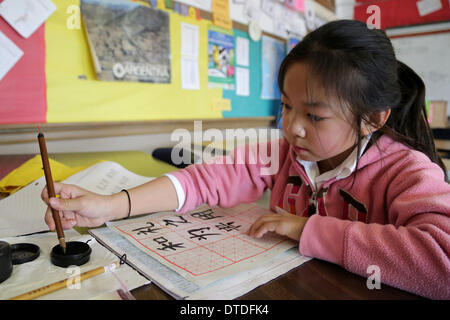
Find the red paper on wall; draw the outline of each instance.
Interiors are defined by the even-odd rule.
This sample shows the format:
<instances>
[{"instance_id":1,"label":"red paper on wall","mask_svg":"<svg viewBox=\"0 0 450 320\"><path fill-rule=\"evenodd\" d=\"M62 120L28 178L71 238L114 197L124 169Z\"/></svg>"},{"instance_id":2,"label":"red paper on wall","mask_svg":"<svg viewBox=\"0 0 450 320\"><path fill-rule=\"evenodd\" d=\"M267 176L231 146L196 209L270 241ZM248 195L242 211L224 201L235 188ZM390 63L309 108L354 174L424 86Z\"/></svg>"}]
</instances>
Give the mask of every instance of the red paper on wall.
<instances>
[{"instance_id":1,"label":"red paper on wall","mask_svg":"<svg viewBox=\"0 0 450 320\"><path fill-rule=\"evenodd\" d=\"M354 8L354 19L359 21L366 22L373 13L370 10L367 14L367 8L372 5L377 5L380 9L380 25L381 29L402 26L412 25L450 20L450 4L448 0L440 0L441 2L442 8L429 14L421 16L418 9L417 2L420 0L380 0L376 1L358 0Z\"/></svg>"},{"instance_id":2,"label":"red paper on wall","mask_svg":"<svg viewBox=\"0 0 450 320\"><path fill-rule=\"evenodd\" d=\"M46 112L47 108L46 95L45 54L45 30L43 25L37 30L27 39L22 38L5 20L0 17L0 30L25 53L22 57L5 76L0 82L0 124L10 124L46 122Z\"/></svg>"}]
</instances>

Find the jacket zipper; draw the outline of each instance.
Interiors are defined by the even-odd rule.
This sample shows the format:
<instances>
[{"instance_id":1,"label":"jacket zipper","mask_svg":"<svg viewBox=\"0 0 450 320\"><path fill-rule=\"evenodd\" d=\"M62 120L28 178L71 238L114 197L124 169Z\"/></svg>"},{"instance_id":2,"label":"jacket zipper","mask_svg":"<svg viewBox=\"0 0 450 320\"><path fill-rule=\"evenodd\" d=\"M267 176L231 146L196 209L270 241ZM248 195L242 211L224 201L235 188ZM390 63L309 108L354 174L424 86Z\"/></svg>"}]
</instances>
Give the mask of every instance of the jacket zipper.
<instances>
[{"instance_id":1,"label":"jacket zipper","mask_svg":"<svg viewBox=\"0 0 450 320\"><path fill-rule=\"evenodd\" d=\"M321 189L328 188L335 180L336 182L336 178L334 178L330 180L323 183L321 187L316 191L313 188L311 184L308 184L311 190L311 195L309 200L308 209L308 213L310 217L313 214L318 213L318 208L317 195L323 190ZM323 197L326 195L324 194L321 196Z\"/></svg>"}]
</instances>

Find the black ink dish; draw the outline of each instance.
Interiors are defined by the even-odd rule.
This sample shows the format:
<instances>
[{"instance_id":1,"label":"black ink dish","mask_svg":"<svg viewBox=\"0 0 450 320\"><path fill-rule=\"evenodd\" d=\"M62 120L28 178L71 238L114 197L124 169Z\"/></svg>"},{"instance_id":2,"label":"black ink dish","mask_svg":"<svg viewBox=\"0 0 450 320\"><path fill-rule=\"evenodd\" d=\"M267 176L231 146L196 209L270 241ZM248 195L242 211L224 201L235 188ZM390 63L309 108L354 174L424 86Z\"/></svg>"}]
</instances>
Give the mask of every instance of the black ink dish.
<instances>
[{"instance_id":1,"label":"black ink dish","mask_svg":"<svg viewBox=\"0 0 450 320\"><path fill-rule=\"evenodd\" d=\"M4 241L0 241L0 283L8 279L12 272L13 268L12 262L11 259L11 251L10 244Z\"/></svg>"},{"instance_id":2,"label":"black ink dish","mask_svg":"<svg viewBox=\"0 0 450 320\"><path fill-rule=\"evenodd\" d=\"M36 259L40 254L40 250L39 246L36 245L31 243L18 243L16 244L12 244L11 246L12 260L13 265L16 265L32 261Z\"/></svg>"},{"instance_id":3,"label":"black ink dish","mask_svg":"<svg viewBox=\"0 0 450 320\"><path fill-rule=\"evenodd\" d=\"M66 242L66 253L64 253L62 248L59 244L53 247L51 254L51 261L54 265L65 268L74 265L80 266L88 262L92 251L89 245L83 242L75 241Z\"/></svg>"}]
</instances>

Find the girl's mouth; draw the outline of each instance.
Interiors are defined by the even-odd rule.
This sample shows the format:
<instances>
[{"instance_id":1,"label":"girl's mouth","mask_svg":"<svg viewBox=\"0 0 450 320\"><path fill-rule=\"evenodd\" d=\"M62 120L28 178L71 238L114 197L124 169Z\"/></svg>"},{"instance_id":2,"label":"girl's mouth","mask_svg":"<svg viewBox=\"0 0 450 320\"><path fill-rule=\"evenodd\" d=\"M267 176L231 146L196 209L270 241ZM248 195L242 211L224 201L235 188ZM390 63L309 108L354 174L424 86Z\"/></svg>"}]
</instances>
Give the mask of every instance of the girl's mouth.
<instances>
[{"instance_id":1,"label":"girl's mouth","mask_svg":"<svg viewBox=\"0 0 450 320\"><path fill-rule=\"evenodd\" d=\"M293 146L294 151L298 154L303 153L309 150L307 150L307 149L296 146Z\"/></svg>"}]
</instances>

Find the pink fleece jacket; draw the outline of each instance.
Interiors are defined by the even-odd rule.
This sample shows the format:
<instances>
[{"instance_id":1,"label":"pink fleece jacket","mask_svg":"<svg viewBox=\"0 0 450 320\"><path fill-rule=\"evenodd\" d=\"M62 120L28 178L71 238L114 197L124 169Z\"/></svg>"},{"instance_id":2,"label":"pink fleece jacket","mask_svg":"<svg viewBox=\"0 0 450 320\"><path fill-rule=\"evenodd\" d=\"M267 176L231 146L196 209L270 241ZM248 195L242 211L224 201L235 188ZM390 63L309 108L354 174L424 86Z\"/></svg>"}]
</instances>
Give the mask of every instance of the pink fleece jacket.
<instances>
[{"instance_id":1,"label":"pink fleece jacket","mask_svg":"<svg viewBox=\"0 0 450 320\"><path fill-rule=\"evenodd\" d=\"M267 145L271 159L279 159L279 171L271 175L263 175L261 169L272 165L266 161L254 161L261 150L268 152L257 145L238 148L227 157L228 163L199 164L171 173L180 181L186 196L184 205L179 212L184 213L206 202L211 206L232 207L240 203L256 201L268 187L271 191L270 207L274 212L277 206L296 215L310 216L299 240L299 250L301 254L335 263L352 272L367 278L369 265L379 266L381 282L423 296L435 299L450 299L450 184L445 182L442 170L424 154L410 149L386 136L382 136L377 143L369 147L361 157L356 174L340 180L333 179L323 184L319 190L315 190L291 148L285 139L279 140L279 148L271 149L271 143ZM245 157L246 163L234 161L240 157Z\"/></svg>"}]
</instances>

